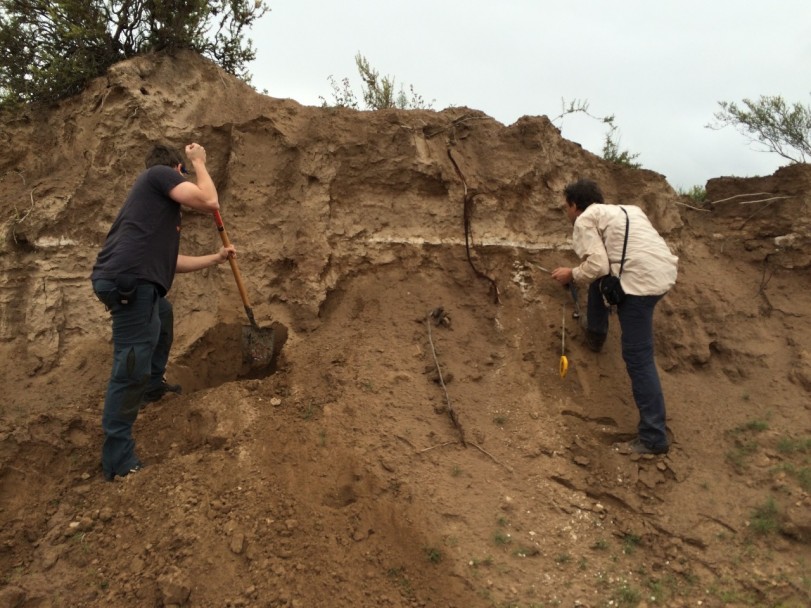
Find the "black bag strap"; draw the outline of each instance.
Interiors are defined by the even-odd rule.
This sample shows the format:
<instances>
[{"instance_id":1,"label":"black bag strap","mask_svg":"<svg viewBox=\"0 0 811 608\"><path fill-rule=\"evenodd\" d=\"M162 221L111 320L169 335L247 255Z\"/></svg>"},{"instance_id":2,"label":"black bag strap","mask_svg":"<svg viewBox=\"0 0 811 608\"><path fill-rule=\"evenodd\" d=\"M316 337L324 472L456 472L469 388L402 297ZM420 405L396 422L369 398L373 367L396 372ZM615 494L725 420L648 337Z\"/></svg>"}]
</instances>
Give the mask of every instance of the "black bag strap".
<instances>
[{"instance_id":1,"label":"black bag strap","mask_svg":"<svg viewBox=\"0 0 811 608\"><path fill-rule=\"evenodd\" d=\"M620 266L619 272L617 276L620 277L622 273L626 254L628 240L629 222L629 217L626 210L624 208L620 207L626 217L626 226L624 240L623 248Z\"/></svg>"}]
</instances>

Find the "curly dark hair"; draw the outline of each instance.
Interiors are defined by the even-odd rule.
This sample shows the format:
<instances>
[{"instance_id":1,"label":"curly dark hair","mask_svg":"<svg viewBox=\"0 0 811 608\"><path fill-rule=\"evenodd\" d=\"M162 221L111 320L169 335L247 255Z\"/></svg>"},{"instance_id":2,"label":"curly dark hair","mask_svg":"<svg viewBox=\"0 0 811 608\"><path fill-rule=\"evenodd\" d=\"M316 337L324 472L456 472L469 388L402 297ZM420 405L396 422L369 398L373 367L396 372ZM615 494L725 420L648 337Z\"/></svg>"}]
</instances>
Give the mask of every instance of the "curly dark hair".
<instances>
[{"instance_id":1,"label":"curly dark hair","mask_svg":"<svg viewBox=\"0 0 811 608\"><path fill-rule=\"evenodd\" d=\"M599 187L595 181L588 179L580 179L567 185L564 190L564 194L567 202L575 205L580 211L584 210L593 203L604 204L604 197Z\"/></svg>"}]
</instances>

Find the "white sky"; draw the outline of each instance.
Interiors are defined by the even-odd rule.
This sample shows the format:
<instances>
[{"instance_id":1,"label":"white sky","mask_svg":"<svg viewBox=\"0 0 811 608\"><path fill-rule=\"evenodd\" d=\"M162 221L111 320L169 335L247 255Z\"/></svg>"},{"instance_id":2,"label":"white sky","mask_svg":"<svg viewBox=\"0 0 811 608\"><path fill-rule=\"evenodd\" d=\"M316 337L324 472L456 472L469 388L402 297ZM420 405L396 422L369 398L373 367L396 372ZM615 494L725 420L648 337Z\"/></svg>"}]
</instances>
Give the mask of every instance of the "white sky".
<instances>
[{"instance_id":1,"label":"white sky","mask_svg":"<svg viewBox=\"0 0 811 608\"><path fill-rule=\"evenodd\" d=\"M762 95L781 95L787 102L808 105L811 92L811 0L445 0L265 0L272 10L258 21L250 35L257 49L257 58L249 67L257 90L312 106L334 101L328 76L339 82L347 76L362 105L362 93L354 57L359 51L382 76L392 76L407 92L410 84L435 111L451 106L465 106L482 111L507 126L524 115L557 117L562 111L563 101L587 100L591 115L615 115L621 150L639 154L636 163L665 175L674 188L687 190L714 177L768 175L788 161L751 144L731 126L719 131L705 128L719 109L718 101L756 100ZM571 115L556 123L565 137L600 155L606 126L584 115Z\"/></svg>"}]
</instances>

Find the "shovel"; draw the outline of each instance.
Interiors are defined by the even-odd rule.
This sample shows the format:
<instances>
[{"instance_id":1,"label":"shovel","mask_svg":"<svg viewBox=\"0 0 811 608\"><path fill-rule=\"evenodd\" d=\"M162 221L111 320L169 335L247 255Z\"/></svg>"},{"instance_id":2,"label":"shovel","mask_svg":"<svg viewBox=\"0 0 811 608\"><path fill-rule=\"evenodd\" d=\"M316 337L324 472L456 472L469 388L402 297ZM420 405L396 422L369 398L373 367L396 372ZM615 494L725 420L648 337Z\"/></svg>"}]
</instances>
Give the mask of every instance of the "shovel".
<instances>
[{"instance_id":1,"label":"shovel","mask_svg":"<svg viewBox=\"0 0 811 608\"><path fill-rule=\"evenodd\" d=\"M237 262L233 256L229 260L235 279L250 325L243 327L242 337L243 355L243 361L252 366L272 368L287 338L287 328L280 323L275 322L268 328L259 327L255 320L248 296ZM214 211L215 222L223 244L226 248L231 245L219 211Z\"/></svg>"}]
</instances>

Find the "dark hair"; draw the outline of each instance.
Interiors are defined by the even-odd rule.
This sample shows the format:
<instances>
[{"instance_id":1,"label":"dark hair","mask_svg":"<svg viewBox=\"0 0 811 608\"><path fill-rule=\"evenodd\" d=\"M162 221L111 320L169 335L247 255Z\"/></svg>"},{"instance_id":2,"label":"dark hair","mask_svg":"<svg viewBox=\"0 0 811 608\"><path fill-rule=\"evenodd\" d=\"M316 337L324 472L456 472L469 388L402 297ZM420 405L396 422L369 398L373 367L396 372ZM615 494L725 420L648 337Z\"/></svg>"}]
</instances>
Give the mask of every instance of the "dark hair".
<instances>
[{"instance_id":1,"label":"dark hair","mask_svg":"<svg viewBox=\"0 0 811 608\"><path fill-rule=\"evenodd\" d=\"M147 169L154 166L163 165L168 166L173 168L183 163L183 159L178 151L165 145L159 144L155 144L145 158L145 166Z\"/></svg>"},{"instance_id":2,"label":"dark hair","mask_svg":"<svg viewBox=\"0 0 811 608\"><path fill-rule=\"evenodd\" d=\"M580 179L565 186L564 193L567 203L575 205L580 211L584 210L593 203L597 203L601 204L605 201L603 195L597 183L592 180L586 179Z\"/></svg>"}]
</instances>

